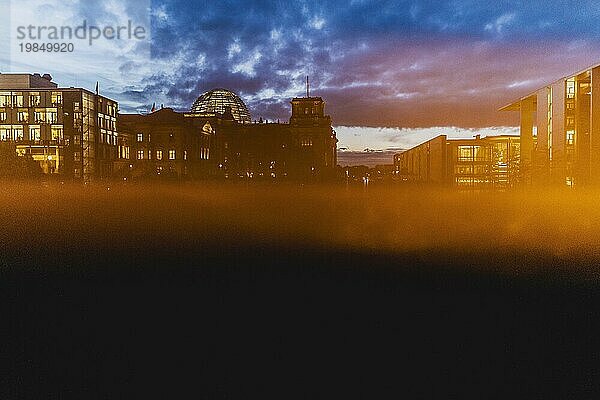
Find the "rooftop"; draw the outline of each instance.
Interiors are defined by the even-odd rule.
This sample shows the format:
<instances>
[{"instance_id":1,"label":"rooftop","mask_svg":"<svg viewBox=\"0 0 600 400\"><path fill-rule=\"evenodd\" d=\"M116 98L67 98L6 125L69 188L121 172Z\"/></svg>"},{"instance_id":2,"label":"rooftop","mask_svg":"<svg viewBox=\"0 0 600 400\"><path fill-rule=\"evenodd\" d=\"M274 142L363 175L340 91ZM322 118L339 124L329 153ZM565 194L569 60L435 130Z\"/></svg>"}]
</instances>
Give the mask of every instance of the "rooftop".
<instances>
[{"instance_id":1,"label":"rooftop","mask_svg":"<svg viewBox=\"0 0 600 400\"><path fill-rule=\"evenodd\" d=\"M505 105L498 109L498 111L516 111L520 110L520 102L531 97L535 96L538 91L546 87L554 84L582 74L588 74L593 68L600 67L600 63L598 63L572 74L560 78L541 87L540 87L524 96L510 103Z\"/></svg>"},{"instance_id":2,"label":"rooftop","mask_svg":"<svg viewBox=\"0 0 600 400\"><path fill-rule=\"evenodd\" d=\"M0 73L0 89L20 89L43 88L57 88L58 86L56 83L52 82L52 77L48 74L40 75L39 73L31 74L11 74Z\"/></svg>"}]
</instances>

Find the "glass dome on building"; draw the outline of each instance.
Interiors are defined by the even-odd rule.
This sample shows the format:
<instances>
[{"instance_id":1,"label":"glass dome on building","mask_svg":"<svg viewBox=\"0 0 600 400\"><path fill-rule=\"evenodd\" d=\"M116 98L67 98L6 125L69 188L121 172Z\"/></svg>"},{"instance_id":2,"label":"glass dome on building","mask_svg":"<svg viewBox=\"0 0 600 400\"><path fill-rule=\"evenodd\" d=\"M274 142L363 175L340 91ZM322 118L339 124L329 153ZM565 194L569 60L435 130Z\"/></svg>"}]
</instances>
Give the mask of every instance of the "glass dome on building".
<instances>
[{"instance_id":1,"label":"glass dome on building","mask_svg":"<svg viewBox=\"0 0 600 400\"><path fill-rule=\"evenodd\" d=\"M201 95L194 103L191 108L191 112L197 114L211 115L222 114L226 113L226 108L229 107L234 118L237 122L244 123L251 123L251 116L245 104L238 95L233 92L226 89L217 88L209 91Z\"/></svg>"}]
</instances>

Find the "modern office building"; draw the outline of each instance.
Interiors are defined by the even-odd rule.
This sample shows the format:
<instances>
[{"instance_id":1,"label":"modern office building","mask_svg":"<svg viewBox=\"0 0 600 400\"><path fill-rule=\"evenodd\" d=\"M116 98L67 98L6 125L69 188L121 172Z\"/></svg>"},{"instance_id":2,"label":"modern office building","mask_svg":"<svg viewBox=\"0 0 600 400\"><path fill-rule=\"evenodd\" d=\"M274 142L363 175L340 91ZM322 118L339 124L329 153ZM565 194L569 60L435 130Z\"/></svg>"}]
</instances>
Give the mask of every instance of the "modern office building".
<instances>
[{"instance_id":1,"label":"modern office building","mask_svg":"<svg viewBox=\"0 0 600 400\"><path fill-rule=\"evenodd\" d=\"M21 155L31 155L34 160L38 162L44 173L54 175L60 175L66 179L79 179L87 182L93 179L111 177L113 164L117 157L117 146L118 136L116 128L116 121L118 106L117 102L81 88L62 88L53 82L50 75L28 74L0 74L0 141L9 141L15 145L17 153Z\"/></svg>"},{"instance_id":2,"label":"modern office building","mask_svg":"<svg viewBox=\"0 0 600 400\"><path fill-rule=\"evenodd\" d=\"M472 139L448 139L446 135L440 135L415 147L395 155L394 160L396 172L403 181L419 182L463 188L508 188L518 184L519 176L520 141L518 136L510 135L489 136L482 138L478 135Z\"/></svg>"},{"instance_id":3,"label":"modern office building","mask_svg":"<svg viewBox=\"0 0 600 400\"><path fill-rule=\"evenodd\" d=\"M521 161L521 173L525 181L535 184L552 184L572 186L593 183L600 183L600 64L585 69L546 85L501 108L502 111L518 111L520 115Z\"/></svg>"},{"instance_id":4,"label":"modern office building","mask_svg":"<svg viewBox=\"0 0 600 400\"><path fill-rule=\"evenodd\" d=\"M241 98L234 93L225 89L214 89L198 97L188 113L177 113L170 109L164 109L145 115L119 115L120 130L125 137L120 154L129 154L129 158L122 157L119 168L121 176L129 169L133 178L163 175L194 178L207 177L235 180L279 180L286 179L307 181L333 178L336 172L337 156L337 139L331 125L331 118L324 113L324 100L319 97L294 98L291 102L292 114L288 123L251 122L251 115Z\"/></svg>"}]
</instances>

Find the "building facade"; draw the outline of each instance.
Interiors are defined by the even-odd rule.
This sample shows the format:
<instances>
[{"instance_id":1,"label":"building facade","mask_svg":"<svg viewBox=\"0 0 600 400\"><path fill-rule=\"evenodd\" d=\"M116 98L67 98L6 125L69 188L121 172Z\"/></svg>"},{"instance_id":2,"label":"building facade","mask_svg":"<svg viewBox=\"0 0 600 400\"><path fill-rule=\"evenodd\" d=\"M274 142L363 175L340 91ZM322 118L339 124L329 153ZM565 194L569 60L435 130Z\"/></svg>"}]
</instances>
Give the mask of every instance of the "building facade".
<instances>
[{"instance_id":1,"label":"building facade","mask_svg":"<svg viewBox=\"0 0 600 400\"><path fill-rule=\"evenodd\" d=\"M292 114L288 123L251 122L250 114L242 100L235 93L222 89L215 89L204 94L197 99L188 113L178 113L170 109L164 109L144 115L119 115L119 130L123 137L120 151L119 172L125 178L127 173L133 178L164 176L237 180L285 180L316 181L335 178L337 161L337 139L329 116L325 115L323 98L317 97L295 98L291 100Z\"/></svg>"},{"instance_id":2,"label":"building facade","mask_svg":"<svg viewBox=\"0 0 600 400\"><path fill-rule=\"evenodd\" d=\"M116 166L115 174L122 179L164 178L174 178L187 179L200 178L206 175L210 169L209 163L213 129L207 119L187 118L182 113L178 113L169 108L165 108L144 115L134 114L119 114L119 130L121 134L121 139L118 150L119 156Z\"/></svg>"},{"instance_id":3,"label":"building facade","mask_svg":"<svg viewBox=\"0 0 600 400\"><path fill-rule=\"evenodd\" d=\"M337 139L329 116L325 115L323 98L318 97L293 98L291 102L292 114L288 123L252 122L249 111L243 101L234 93L225 89L216 89L205 93L196 100L188 114L165 108L145 114L118 114L118 102L81 88L60 88L49 75L29 74L0 74L0 140L12 144L18 155L30 156L37 162L44 173L62 179L73 179L87 182L98 179L128 179L166 177L177 178L276 179L318 180L334 176L337 162Z\"/></svg>"},{"instance_id":4,"label":"building facade","mask_svg":"<svg viewBox=\"0 0 600 400\"><path fill-rule=\"evenodd\" d=\"M397 175L405 181L428 183L444 186L453 186L461 188L492 188L496 189L509 188L519 184L520 141L518 136L508 135L490 136L482 138L478 135L472 139L449 139L444 135L440 135L411 149L405 151L394 156L394 162Z\"/></svg>"},{"instance_id":5,"label":"building facade","mask_svg":"<svg viewBox=\"0 0 600 400\"><path fill-rule=\"evenodd\" d=\"M81 88L59 88L49 75L29 74L0 74L0 140L13 142L19 155L29 155L38 162L43 172L50 175L58 175L65 179L76 179L85 181L110 177L117 157L117 137L116 122L118 106L117 102Z\"/></svg>"},{"instance_id":6,"label":"building facade","mask_svg":"<svg viewBox=\"0 0 600 400\"><path fill-rule=\"evenodd\" d=\"M500 111L518 111L520 116L520 131L522 156L521 163L521 172L526 182L536 184L550 184L562 186L570 186L600 183L600 65L596 65L553 82L501 108Z\"/></svg>"},{"instance_id":7,"label":"building facade","mask_svg":"<svg viewBox=\"0 0 600 400\"><path fill-rule=\"evenodd\" d=\"M215 123L215 135L213 153L218 175L226 178L239 179L284 179L308 181L316 181L334 178L337 161L337 137L331 125L331 119L324 111L324 101L321 97L292 98L292 114L288 123L270 123L266 122L240 123L224 114Z\"/></svg>"}]
</instances>

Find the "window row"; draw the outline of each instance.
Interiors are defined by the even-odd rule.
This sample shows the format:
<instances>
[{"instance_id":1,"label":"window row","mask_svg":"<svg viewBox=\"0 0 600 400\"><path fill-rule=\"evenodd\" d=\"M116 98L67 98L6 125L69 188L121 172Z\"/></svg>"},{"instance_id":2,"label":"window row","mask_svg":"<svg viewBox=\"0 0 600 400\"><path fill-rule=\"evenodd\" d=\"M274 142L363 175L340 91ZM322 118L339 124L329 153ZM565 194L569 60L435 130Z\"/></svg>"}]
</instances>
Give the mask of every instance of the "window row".
<instances>
[{"instance_id":1,"label":"window row","mask_svg":"<svg viewBox=\"0 0 600 400\"><path fill-rule=\"evenodd\" d=\"M106 111L107 116L116 117L117 111L117 106L114 104L107 104Z\"/></svg>"},{"instance_id":2,"label":"window row","mask_svg":"<svg viewBox=\"0 0 600 400\"><path fill-rule=\"evenodd\" d=\"M109 133L100 132L100 143L103 143L111 145L117 145L117 136Z\"/></svg>"},{"instance_id":3,"label":"window row","mask_svg":"<svg viewBox=\"0 0 600 400\"><path fill-rule=\"evenodd\" d=\"M98 115L98 126L102 129L112 130L112 131L116 130L116 119L114 118L111 119L109 116Z\"/></svg>"},{"instance_id":4,"label":"window row","mask_svg":"<svg viewBox=\"0 0 600 400\"><path fill-rule=\"evenodd\" d=\"M300 145L303 147L309 147L313 145L312 138L307 137L300 139Z\"/></svg>"},{"instance_id":5,"label":"window row","mask_svg":"<svg viewBox=\"0 0 600 400\"><path fill-rule=\"evenodd\" d=\"M457 161L485 161L487 158L487 152L485 146L469 145L459 145L457 148Z\"/></svg>"},{"instance_id":6,"label":"window row","mask_svg":"<svg viewBox=\"0 0 600 400\"><path fill-rule=\"evenodd\" d=\"M176 160L176 150L172 149L170 149L167 154L169 160ZM138 150L137 153L137 160L141 160L145 159L146 155L146 150ZM155 159L161 161L159 160L163 160L163 150L156 150L155 153ZM147 159L152 159L152 151L148 150L147 153ZM186 160L187 158L187 151L183 151L183 159Z\"/></svg>"},{"instance_id":7,"label":"window row","mask_svg":"<svg viewBox=\"0 0 600 400\"><path fill-rule=\"evenodd\" d=\"M25 96L22 94L16 94L8 92L0 92L0 107L24 107L24 102ZM28 106L31 107L39 106L41 103L41 95L38 93L30 93L28 97ZM52 105L57 106L63 104L63 97L61 92L51 92L51 101Z\"/></svg>"},{"instance_id":8,"label":"window row","mask_svg":"<svg viewBox=\"0 0 600 400\"><path fill-rule=\"evenodd\" d=\"M33 112L33 122L30 118L31 116L28 109L17 110L16 118L16 122L21 122L26 123L30 122L41 123L56 123L58 120L58 114L56 109L43 109L37 110ZM0 122L7 122L8 118L8 115L6 111L0 111Z\"/></svg>"},{"instance_id":9,"label":"window row","mask_svg":"<svg viewBox=\"0 0 600 400\"><path fill-rule=\"evenodd\" d=\"M4 141L17 140L24 140L24 129L23 125L0 125L0 140ZM50 133L51 140L62 140L64 137L63 125L51 126ZM30 125L28 128L28 140L40 140L42 139L40 126Z\"/></svg>"}]
</instances>

